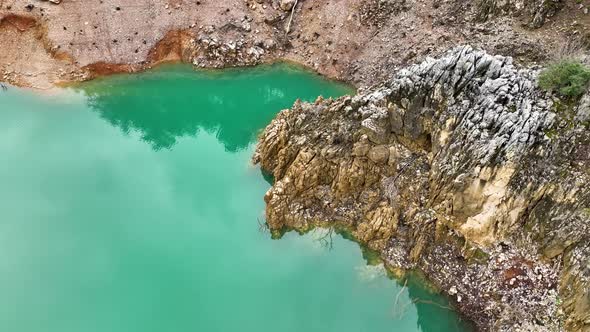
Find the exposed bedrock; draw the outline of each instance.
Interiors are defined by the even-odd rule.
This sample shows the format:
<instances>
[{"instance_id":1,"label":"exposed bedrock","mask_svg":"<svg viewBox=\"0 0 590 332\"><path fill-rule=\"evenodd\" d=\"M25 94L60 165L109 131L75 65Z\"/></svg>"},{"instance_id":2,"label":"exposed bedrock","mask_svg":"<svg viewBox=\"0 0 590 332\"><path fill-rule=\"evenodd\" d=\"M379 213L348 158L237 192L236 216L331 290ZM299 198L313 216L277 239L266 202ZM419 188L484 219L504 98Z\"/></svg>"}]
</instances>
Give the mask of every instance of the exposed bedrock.
<instances>
[{"instance_id":1,"label":"exposed bedrock","mask_svg":"<svg viewBox=\"0 0 590 332\"><path fill-rule=\"evenodd\" d=\"M485 331L554 331L559 330L590 331L590 135L587 127L589 104L565 105L536 88L536 71L515 68L510 57L494 56L467 46L453 49L437 59L427 58L424 62L399 71L386 83L359 92L357 96L328 100L319 99L312 104L298 102L289 110L282 111L263 132L254 160L275 177L275 183L265 196L267 224L276 235L287 229L306 231L316 226L348 228L359 241L380 252L384 260L392 267L421 269L433 282L452 297L458 309Z\"/></svg>"}]
</instances>

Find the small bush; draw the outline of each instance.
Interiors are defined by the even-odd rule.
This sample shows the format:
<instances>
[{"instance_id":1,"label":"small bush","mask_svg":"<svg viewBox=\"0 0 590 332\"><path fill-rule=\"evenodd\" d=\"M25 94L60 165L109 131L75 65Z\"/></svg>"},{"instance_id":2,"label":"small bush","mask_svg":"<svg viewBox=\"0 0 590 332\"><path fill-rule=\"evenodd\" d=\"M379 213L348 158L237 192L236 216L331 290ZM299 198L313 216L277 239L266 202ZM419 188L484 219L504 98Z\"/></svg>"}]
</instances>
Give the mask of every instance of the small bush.
<instances>
[{"instance_id":1,"label":"small bush","mask_svg":"<svg viewBox=\"0 0 590 332\"><path fill-rule=\"evenodd\" d=\"M590 82L590 68L589 68L580 62L575 60L563 60L550 66L541 73L539 77L539 86L544 89L550 91L555 91L564 97L571 98L577 98L584 94Z\"/></svg>"}]
</instances>

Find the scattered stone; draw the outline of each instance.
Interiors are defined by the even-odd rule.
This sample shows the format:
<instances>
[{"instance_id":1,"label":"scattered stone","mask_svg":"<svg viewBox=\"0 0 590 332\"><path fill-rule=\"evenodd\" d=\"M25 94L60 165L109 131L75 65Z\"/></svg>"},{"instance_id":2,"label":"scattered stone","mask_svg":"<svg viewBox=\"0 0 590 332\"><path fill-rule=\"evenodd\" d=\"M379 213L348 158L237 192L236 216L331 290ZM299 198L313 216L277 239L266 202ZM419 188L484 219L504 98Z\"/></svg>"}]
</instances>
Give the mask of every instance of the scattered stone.
<instances>
[{"instance_id":1,"label":"scattered stone","mask_svg":"<svg viewBox=\"0 0 590 332\"><path fill-rule=\"evenodd\" d=\"M281 10L285 11L289 11L292 9L296 2L296 0L280 0L280 6Z\"/></svg>"}]
</instances>

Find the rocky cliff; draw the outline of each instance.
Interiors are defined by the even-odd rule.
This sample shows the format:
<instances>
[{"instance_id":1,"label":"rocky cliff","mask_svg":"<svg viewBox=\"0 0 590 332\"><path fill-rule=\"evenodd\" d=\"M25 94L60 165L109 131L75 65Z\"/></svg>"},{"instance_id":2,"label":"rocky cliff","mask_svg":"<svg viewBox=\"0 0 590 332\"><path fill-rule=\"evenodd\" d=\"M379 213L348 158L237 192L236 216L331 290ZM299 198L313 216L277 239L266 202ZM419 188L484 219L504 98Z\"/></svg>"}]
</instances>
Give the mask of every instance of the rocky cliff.
<instances>
[{"instance_id":1,"label":"rocky cliff","mask_svg":"<svg viewBox=\"0 0 590 332\"><path fill-rule=\"evenodd\" d=\"M275 177L275 183L265 196L267 224L276 235L289 228L304 232L316 226L347 228L361 242L378 251L388 266L405 269L419 268L438 286L453 298L457 307L483 331L557 331L565 328L574 331L590 331L590 136L587 96L579 106L567 105L536 88L536 71L517 68L510 57L494 56L467 46L453 49L436 59L428 58L423 62L393 73L385 83L360 91L357 96L330 100L318 99L314 104L296 103L291 110L282 111L262 134L254 160Z\"/></svg>"}]
</instances>

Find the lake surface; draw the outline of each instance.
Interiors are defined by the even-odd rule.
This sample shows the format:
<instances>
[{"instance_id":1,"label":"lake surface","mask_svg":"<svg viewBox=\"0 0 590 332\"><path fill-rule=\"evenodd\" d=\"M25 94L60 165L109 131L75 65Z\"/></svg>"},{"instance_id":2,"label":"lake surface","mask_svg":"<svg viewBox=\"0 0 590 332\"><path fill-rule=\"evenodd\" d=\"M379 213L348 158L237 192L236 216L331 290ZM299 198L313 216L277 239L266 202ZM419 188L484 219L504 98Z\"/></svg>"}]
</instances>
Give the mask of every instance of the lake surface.
<instances>
[{"instance_id":1,"label":"lake surface","mask_svg":"<svg viewBox=\"0 0 590 332\"><path fill-rule=\"evenodd\" d=\"M405 281L390 279L381 265L368 265L359 245L335 234L331 250L321 241L322 231L300 236L291 232L275 241L260 227L264 214L263 195L270 185L251 161L256 135L281 109L289 107L296 99L313 100L319 95L338 96L352 92L348 87L321 79L313 74L285 65L216 72L196 72L184 65L167 65L142 74L115 76L44 94L13 88L0 94L0 330L10 332L70 332L269 331L302 332L459 331L465 328L455 313L447 308L446 300L425 288L416 277Z\"/></svg>"}]
</instances>

